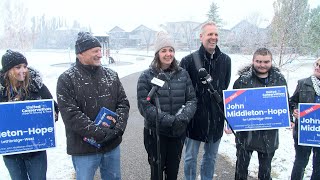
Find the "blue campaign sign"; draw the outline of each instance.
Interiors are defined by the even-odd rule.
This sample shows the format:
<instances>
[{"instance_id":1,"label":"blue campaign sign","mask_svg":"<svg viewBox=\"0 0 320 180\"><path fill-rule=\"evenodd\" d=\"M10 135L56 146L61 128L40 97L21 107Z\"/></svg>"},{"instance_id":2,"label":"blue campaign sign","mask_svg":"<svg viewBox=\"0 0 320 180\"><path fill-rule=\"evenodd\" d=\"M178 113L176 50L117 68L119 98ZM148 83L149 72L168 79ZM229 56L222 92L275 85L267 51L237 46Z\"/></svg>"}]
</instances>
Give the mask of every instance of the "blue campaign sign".
<instances>
[{"instance_id":1,"label":"blue campaign sign","mask_svg":"<svg viewBox=\"0 0 320 180\"><path fill-rule=\"evenodd\" d=\"M300 103L299 106L299 111L298 132L298 143L299 145L310 146L315 146L320 147L320 104L316 103Z\"/></svg>"},{"instance_id":2,"label":"blue campaign sign","mask_svg":"<svg viewBox=\"0 0 320 180\"><path fill-rule=\"evenodd\" d=\"M271 129L276 129L284 127L290 127L289 108L288 102L287 91L285 86L279 86L275 87L251 88L247 89L227 90L223 90L224 100L224 107L225 115L227 119L233 130L238 131L262 130Z\"/></svg>"},{"instance_id":3,"label":"blue campaign sign","mask_svg":"<svg viewBox=\"0 0 320 180\"><path fill-rule=\"evenodd\" d=\"M1 116L0 127L0 154L15 154L23 152L27 152L43 150L48 148L52 148L56 146L54 128L54 111L53 100L36 100L34 101L23 101L0 103L0 112Z\"/></svg>"}]
</instances>

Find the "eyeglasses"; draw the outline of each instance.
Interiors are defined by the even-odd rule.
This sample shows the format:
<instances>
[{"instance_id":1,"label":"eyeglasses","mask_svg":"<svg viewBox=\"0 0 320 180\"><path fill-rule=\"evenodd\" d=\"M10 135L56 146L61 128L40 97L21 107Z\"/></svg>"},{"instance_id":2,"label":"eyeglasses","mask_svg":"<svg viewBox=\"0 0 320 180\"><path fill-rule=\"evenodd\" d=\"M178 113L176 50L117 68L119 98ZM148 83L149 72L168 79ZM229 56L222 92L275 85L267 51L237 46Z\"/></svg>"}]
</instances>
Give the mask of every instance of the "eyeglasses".
<instances>
[{"instance_id":1,"label":"eyeglasses","mask_svg":"<svg viewBox=\"0 0 320 180\"><path fill-rule=\"evenodd\" d=\"M320 64L318 63L314 63L314 67L317 68L317 67L320 68Z\"/></svg>"}]
</instances>

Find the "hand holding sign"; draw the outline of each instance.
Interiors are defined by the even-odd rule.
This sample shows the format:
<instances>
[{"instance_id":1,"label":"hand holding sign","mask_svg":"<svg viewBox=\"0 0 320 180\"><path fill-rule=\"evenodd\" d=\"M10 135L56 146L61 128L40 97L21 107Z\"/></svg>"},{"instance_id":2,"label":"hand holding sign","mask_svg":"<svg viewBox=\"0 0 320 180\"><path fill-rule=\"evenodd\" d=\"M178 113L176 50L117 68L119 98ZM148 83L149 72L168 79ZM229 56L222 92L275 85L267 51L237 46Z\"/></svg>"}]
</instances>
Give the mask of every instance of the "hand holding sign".
<instances>
[{"instance_id":1,"label":"hand holding sign","mask_svg":"<svg viewBox=\"0 0 320 180\"><path fill-rule=\"evenodd\" d=\"M233 133L231 129L228 124L225 124L224 131L226 134L232 134Z\"/></svg>"},{"instance_id":2,"label":"hand holding sign","mask_svg":"<svg viewBox=\"0 0 320 180\"><path fill-rule=\"evenodd\" d=\"M294 117L298 119L299 117L299 110L298 109L294 109L293 114Z\"/></svg>"},{"instance_id":3,"label":"hand holding sign","mask_svg":"<svg viewBox=\"0 0 320 180\"><path fill-rule=\"evenodd\" d=\"M109 115L104 118L106 118L112 123L108 123L103 121L101 124L102 126L107 127L113 128L116 123L116 121L114 117Z\"/></svg>"}]
</instances>

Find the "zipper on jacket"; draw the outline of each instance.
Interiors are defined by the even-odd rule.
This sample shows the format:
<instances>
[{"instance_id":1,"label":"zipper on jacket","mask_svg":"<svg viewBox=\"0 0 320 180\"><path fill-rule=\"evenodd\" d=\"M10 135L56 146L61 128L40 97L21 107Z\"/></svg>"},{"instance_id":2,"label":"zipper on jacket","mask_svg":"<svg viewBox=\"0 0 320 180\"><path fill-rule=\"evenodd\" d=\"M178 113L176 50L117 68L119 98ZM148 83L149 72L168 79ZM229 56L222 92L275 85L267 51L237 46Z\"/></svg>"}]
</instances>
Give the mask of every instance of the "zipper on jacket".
<instances>
[{"instance_id":1,"label":"zipper on jacket","mask_svg":"<svg viewBox=\"0 0 320 180\"><path fill-rule=\"evenodd\" d=\"M173 110L172 107L173 109L172 104L172 96L171 89L171 85L170 81L167 81L168 85L168 87L170 98L169 96L170 100L170 112L171 116L173 114Z\"/></svg>"}]
</instances>

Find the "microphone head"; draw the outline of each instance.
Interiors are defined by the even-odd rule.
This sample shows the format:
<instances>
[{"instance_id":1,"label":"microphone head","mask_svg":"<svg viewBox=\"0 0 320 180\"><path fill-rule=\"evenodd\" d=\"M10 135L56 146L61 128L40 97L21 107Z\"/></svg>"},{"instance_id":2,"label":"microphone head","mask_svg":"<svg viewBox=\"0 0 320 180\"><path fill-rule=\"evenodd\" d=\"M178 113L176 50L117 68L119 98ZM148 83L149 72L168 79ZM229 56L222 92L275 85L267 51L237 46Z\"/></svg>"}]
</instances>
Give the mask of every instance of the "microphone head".
<instances>
[{"instance_id":1,"label":"microphone head","mask_svg":"<svg viewBox=\"0 0 320 180\"><path fill-rule=\"evenodd\" d=\"M205 68L200 68L198 74L199 77L203 84L210 83L212 80L211 75L210 77L210 73L209 75Z\"/></svg>"},{"instance_id":2,"label":"microphone head","mask_svg":"<svg viewBox=\"0 0 320 180\"><path fill-rule=\"evenodd\" d=\"M200 68L198 71L198 75L200 79L201 79L205 78L208 74L205 68Z\"/></svg>"},{"instance_id":3,"label":"microphone head","mask_svg":"<svg viewBox=\"0 0 320 180\"><path fill-rule=\"evenodd\" d=\"M166 83L165 82L166 77L164 73L160 73L156 76L158 77L153 77L153 79L151 81L152 84L155 85L156 85L160 87L164 87L162 86Z\"/></svg>"}]
</instances>

